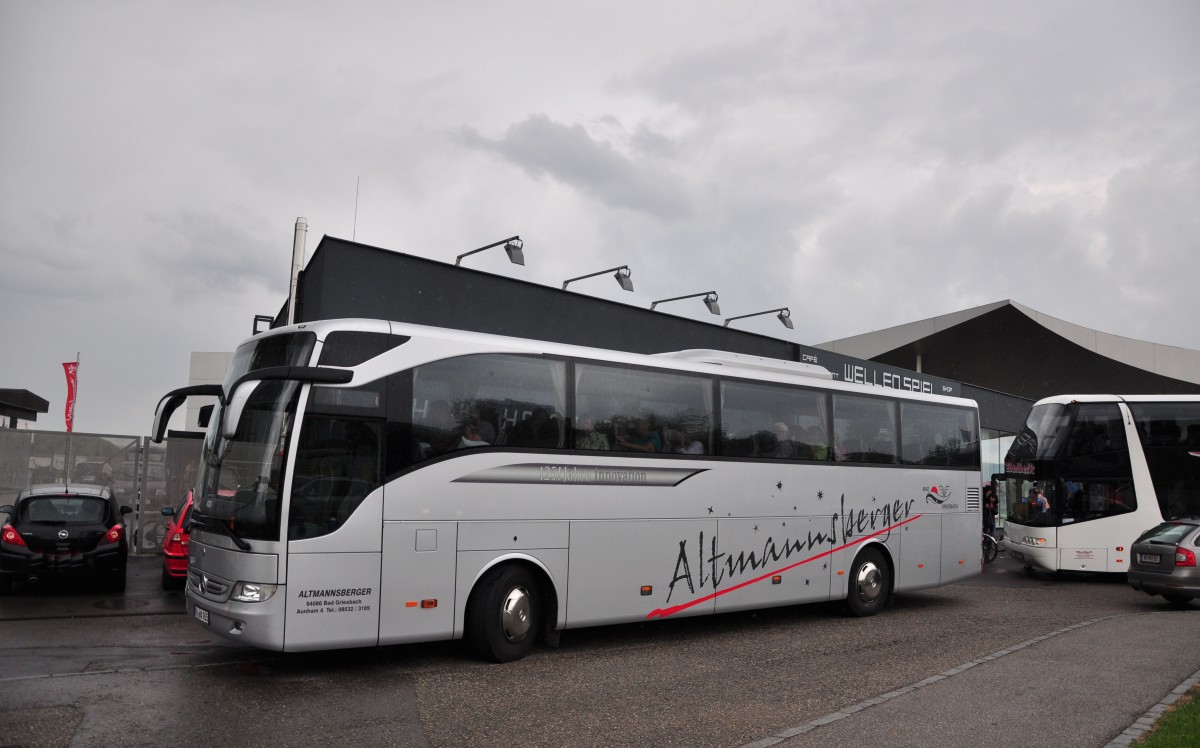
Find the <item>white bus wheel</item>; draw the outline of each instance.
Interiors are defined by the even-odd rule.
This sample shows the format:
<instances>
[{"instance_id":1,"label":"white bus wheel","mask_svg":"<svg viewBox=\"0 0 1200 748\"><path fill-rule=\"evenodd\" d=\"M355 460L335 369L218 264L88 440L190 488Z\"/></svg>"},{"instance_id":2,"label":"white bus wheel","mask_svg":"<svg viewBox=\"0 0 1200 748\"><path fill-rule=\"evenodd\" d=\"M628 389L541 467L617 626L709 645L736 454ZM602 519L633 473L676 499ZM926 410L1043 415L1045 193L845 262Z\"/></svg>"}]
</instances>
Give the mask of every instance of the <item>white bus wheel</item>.
<instances>
[{"instance_id":1,"label":"white bus wheel","mask_svg":"<svg viewBox=\"0 0 1200 748\"><path fill-rule=\"evenodd\" d=\"M538 635L542 616L540 591L536 577L520 565L506 564L490 571L481 579L472 594L467 605L465 621L467 642L478 656L498 662L508 662L523 658L532 650Z\"/></svg>"},{"instance_id":2,"label":"white bus wheel","mask_svg":"<svg viewBox=\"0 0 1200 748\"><path fill-rule=\"evenodd\" d=\"M886 605L891 589L890 571L880 551L869 548L862 551L856 559L851 571L847 601L849 608L854 615L862 617L874 615Z\"/></svg>"}]
</instances>

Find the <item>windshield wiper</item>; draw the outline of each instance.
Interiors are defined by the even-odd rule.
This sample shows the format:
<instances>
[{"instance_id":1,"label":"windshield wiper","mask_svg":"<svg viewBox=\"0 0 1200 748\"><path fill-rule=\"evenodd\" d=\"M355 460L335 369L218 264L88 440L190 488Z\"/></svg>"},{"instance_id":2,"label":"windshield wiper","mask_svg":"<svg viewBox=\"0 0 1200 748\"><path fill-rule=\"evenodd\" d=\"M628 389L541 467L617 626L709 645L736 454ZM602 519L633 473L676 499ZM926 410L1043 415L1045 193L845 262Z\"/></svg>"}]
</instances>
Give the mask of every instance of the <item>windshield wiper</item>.
<instances>
[{"instance_id":1,"label":"windshield wiper","mask_svg":"<svg viewBox=\"0 0 1200 748\"><path fill-rule=\"evenodd\" d=\"M252 550L250 544L246 541L236 532L228 521L219 518L200 515L196 515L190 520L193 525L205 528L220 528L233 541L238 548L244 551Z\"/></svg>"}]
</instances>

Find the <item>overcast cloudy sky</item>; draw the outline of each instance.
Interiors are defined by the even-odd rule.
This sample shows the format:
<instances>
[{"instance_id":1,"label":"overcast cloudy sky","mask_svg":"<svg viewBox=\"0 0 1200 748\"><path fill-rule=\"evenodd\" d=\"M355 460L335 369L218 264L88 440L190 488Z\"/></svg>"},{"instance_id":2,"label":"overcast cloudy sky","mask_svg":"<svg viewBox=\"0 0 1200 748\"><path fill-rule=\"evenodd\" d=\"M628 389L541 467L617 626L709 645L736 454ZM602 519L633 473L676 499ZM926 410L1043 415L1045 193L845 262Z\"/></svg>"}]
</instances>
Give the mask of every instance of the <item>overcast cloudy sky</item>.
<instances>
[{"instance_id":1,"label":"overcast cloudy sky","mask_svg":"<svg viewBox=\"0 0 1200 748\"><path fill-rule=\"evenodd\" d=\"M32 390L52 403L35 427L62 431L65 383L60 364L82 354L76 431L146 434L158 396L187 382L190 351L228 351L251 332L254 314L274 314L285 301L295 217L308 218L308 255L327 234L452 263L456 254L517 233L526 240L526 267L510 266L501 251L472 257L470 266L556 287L565 278L628 262L637 293L597 278L578 291L640 306L664 297L715 288L726 316L790 305L797 328L788 332L770 316L737 325L810 345L1009 298L1056 317L1114 334L1200 349L1200 2L673 2L336 3L0 2L0 387ZM669 312L721 323L698 304L675 303Z\"/></svg>"}]
</instances>

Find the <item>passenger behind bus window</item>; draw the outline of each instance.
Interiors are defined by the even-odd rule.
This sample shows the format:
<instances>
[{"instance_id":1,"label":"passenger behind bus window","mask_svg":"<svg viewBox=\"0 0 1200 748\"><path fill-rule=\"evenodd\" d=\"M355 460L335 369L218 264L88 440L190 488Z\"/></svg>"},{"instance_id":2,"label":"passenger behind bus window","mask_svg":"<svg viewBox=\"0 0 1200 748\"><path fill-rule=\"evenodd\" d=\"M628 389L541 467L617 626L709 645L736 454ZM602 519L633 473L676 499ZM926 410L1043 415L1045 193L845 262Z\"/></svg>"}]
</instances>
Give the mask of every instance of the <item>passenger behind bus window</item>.
<instances>
[{"instance_id":1,"label":"passenger behind bus window","mask_svg":"<svg viewBox=\"0 0 1200 748\"><path fill-rule=\"evenodd\" d=\"M508 446L527 447L546 449L556 448L559 444L560 439L559 420L551 416L548 410L542 407L535 407L528 418L515 425L507 442Z\"/></svg>"},{"instance_id":2,"label":"passenger behind bus window","mask_svg":"<svg viewBox=\"0 0 1200 748\"><path fill-rule=\"evenodd\" d=\"M663 451L668 453L698 455L704 453L704 446L700 441L690 437L686 432L677 430L668 429L664 433L666 444Z\"/></svg>"},{"instance_id":3,"label":"passenger behind bus window","mask_svg":"<svg viewBox=\"0 0 1200 748\"><path fill-rule=\"evenodd\" d=\"M1050 512L1050 505L1048 500L1043 494L1041 489L1035 487L1030 490L1028 502L1031 514L1046 513Z\"/></svg>"},{"instance_id":4,"label":"passenger behind bus window","mask_svg":"<svg viewBox=\"0 0 1200 748\"><path fill-rule=\"evenodd\" d=\"M619 447L626 450L650 453L660 452L662 448L661 440L657 432L651 430L647 419L639 416L634 422L632 429L622 434L618 434L616 440Z\"/></svg>"},{"instance_id":5,"label":"passenger behind bus window","mask_svg":"<svg viewBox=\"0 0 1200 748\"><path fill-rule=\"evenodd\" d=\"M477 425L473 420L465 424L461 430L460 437L457 448L465 448L490 446L491 442L482 438Z\"/></svg>"},{"instance_id":6,"label":"passenger behind bus window","mask_svg":"<svg viewBox=\"0 0 1200 748\"><path fill-rule=\"evenodd\" d=\"M586 418L581 421L581 428L577 437L577 448L582 450L605 451L611 449L607 435L601 433L595 429L594 419L590 418Z\"/></svg>"},{"instance_id":7,"label":"passenger behind bus window","mask_svg":"<svg viewBox=\"0 0 1200 748\"><path fill-rule=\"evenodd\" d=\"M775 439L775 443L771 451L770 456L783 459L791 459L797 456L795 446L790 437L790 432L788 426L782 421L778 421L773 424L773 430Z\"/></svg>"},{"instance_id":8,"label":"passenger behind bus window","mask_svg":"<svg viewBox=\"0 0 1200 748\"><path fill-rule=\"evenodd\" d=\"M828 459L828 447L823 429L817 426L811 426L803 432L803 441L801 451L801 457L804 459L810 459L824 461Z\"/></svg>"},{"instance_id":9,"label":"passenger behind bus window","mask_svg":"<svg viewBox=\"0 0 1200 748\"><path fill-rule=\"evenodd\" d=\"M497 419L496 408L489 403L477 404L471 411L471 425L479 441L491 444L496 441L496 432L495 423Z\"/></svg>"}]
</instances>

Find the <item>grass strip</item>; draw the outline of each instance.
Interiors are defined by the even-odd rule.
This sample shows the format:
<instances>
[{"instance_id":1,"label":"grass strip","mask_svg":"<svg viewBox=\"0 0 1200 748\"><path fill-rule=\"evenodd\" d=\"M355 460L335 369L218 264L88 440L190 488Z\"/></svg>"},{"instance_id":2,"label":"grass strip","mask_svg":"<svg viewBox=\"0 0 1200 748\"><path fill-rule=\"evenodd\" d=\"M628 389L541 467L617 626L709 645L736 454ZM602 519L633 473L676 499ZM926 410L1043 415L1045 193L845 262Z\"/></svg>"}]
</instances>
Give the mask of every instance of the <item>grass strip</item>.
<instances>
[{"instance_id":1,"label":"grass strip","mask_svg":"<svg viewBox=\"0 0 1200 748\"><path fill-rule=\"evenodd\" d=\"M1194 748L1200 741L1200 686L1196 686L1168 709L1151 730L1132 744L1139 748Z\"/></svg>"}]
</instances>

